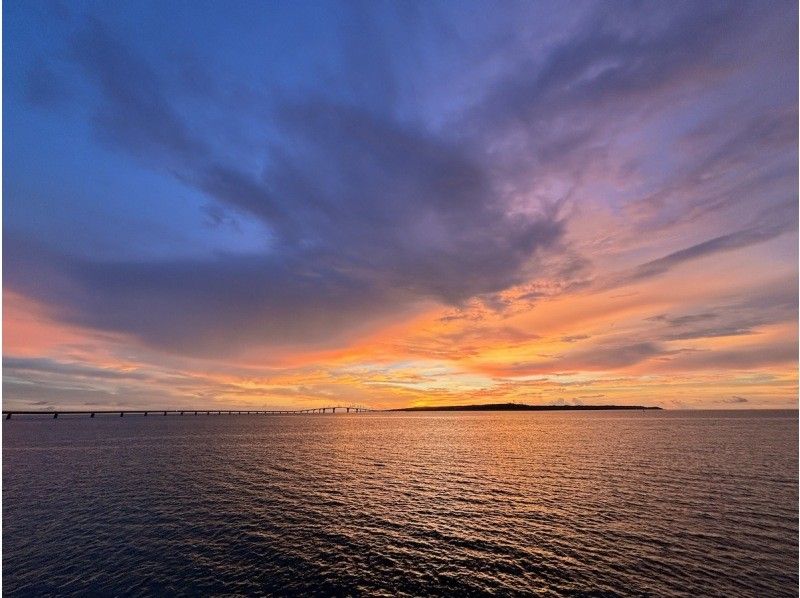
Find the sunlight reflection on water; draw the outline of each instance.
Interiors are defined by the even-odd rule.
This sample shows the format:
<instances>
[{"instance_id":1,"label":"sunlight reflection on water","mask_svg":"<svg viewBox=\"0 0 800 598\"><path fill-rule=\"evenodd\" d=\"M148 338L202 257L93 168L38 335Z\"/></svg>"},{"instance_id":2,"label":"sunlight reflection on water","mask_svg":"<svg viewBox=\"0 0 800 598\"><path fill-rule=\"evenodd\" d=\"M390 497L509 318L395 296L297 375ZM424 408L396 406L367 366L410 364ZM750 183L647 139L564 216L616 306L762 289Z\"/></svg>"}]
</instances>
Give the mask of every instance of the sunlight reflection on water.
<instances>
[{"instance_id":1,"label":"sunlight reflection on water","mask_svg":"<svg viewBox=\"0 0 800 598\"><path fill-rule=\"evenodd\" d=\"M371 594L402 595L514 593L637 595L796 595L798 579L797 412L743 412L442 413L291 416L115 417L11 420L3 425L3 594L250 594Z\"/></svg>"}]
</instances>

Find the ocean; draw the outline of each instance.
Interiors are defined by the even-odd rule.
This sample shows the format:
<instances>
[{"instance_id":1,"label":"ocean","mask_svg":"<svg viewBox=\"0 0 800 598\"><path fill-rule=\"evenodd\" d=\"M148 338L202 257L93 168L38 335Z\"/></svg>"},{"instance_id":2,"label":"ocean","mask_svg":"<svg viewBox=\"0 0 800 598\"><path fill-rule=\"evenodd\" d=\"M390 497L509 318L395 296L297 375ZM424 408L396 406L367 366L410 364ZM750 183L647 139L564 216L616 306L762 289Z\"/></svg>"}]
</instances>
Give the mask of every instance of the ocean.
<instances>
[{"instance_id":1,"label":"ocean","mask_svg":"<svg viewBox=\"0 0 800 598\"><path fill-rule=\"evenodd\" d=\"M634 412L475 412L276 416L61 416L56 420L22 416L3 423L3 594L9 596L58 595L142 596L146 595L459 596L798 596L798 411L638 411Z\"/></svg>"}]
</instances>

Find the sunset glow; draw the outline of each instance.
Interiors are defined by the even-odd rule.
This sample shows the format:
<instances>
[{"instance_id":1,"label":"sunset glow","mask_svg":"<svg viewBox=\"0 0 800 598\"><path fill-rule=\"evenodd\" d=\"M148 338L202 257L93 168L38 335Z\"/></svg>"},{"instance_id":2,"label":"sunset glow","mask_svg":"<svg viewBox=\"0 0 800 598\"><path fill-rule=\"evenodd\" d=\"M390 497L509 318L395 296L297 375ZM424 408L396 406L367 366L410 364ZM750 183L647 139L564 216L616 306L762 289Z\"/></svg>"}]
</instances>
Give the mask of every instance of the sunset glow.
<instances>
[{"instance_id":1,"label":"sunset glow","mask_svg":"<svg viewBox=\"0 0 800 598\"><path fill-rule=\"evenodd\" d=\"M60 11L21 1L6 7L6 54L4 110L3 391L5 409L152 407L301 408L358 403L377 408L512 401L533 404L643 404L674 408L796 408L798 388L797 14L782 3L643 5L607 14L602 3L523 3L502 13L475 6L486 19L480 32L460 2L407 11L404 4L366 5L357 11L333 5L215 3L186 16L160 5L75 3ZM196 35L183 36L187 18Z\"/></svg>"}]
</instances>

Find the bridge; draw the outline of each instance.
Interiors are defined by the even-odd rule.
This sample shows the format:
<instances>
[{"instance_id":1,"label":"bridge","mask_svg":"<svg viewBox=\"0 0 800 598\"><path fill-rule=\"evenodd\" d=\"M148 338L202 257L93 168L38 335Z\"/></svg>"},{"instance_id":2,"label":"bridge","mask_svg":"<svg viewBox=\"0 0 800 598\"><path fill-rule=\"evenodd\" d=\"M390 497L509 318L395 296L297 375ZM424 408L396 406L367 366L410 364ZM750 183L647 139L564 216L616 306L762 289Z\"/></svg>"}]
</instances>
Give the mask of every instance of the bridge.
<instances>
[{"instance_id":1,"label":"bridge","mask_svg":"<svg viewBox=\"0 0 800 598\"><path fill-rule=\"evenodd\" d=\"M331 406L305 409L285 410L268 410L192 409L152 409L94 410L2 410L6 420L10 420L13 415L26 415L49 416L56 420L60 415L86 415L93 419L96 415L118 415L122 418L126 415L137 415L141 416L156 415L162 416L207 415L288 415L336 414L338 408L340 413L367 413L375 410L360 406L338 406Z\"/></svg>"}]
</instances>

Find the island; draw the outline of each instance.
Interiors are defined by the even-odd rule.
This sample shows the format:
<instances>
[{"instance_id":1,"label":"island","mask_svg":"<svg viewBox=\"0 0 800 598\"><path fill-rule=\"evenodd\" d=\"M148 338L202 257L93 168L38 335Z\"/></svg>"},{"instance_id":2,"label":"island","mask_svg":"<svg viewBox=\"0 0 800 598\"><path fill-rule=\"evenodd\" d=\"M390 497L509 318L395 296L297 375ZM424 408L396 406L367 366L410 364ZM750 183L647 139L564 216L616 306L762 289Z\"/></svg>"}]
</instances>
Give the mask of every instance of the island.
<instances>
[{"instance_id":1,"label":"island","mask_svg":"<svg viewBox=\"0 0 800 598\"><path fill-rule=\"evenodd\" d=\"M602 405L531 405L516 403L495 403L493 404L438 406L424 406L393 409L388 411L401 411L405 412L416 411L585 411L608 410L663 410L657 406Z\"/></svg>"}]
</instances>

